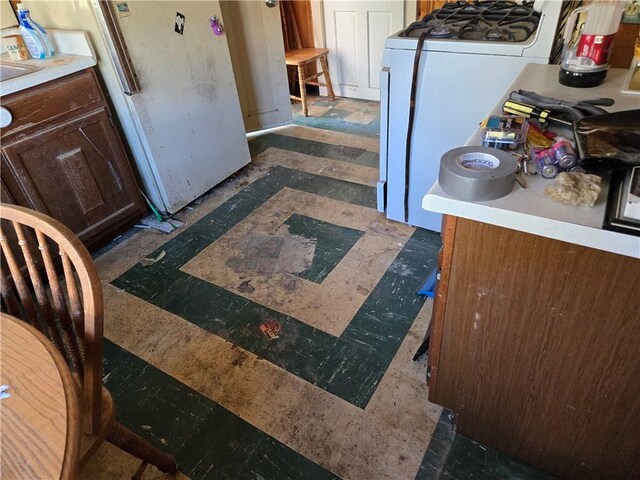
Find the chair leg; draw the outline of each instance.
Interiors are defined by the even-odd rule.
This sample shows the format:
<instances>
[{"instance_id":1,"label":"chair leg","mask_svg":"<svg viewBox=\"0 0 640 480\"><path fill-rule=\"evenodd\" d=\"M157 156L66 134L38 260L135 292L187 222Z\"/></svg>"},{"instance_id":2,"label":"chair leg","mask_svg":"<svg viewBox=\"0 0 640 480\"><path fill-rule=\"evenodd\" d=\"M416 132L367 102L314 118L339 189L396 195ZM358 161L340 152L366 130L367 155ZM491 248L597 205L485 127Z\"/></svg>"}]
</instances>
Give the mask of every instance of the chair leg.
<instances>
[{"instance_id":1,"label":"chair leg","mask_svg":"<svg viewBox=\"0 0 640 480\"><path fill-rule=\"evenodd\" d=\"M319 58L324 76L325 83L327 87L330 100L333 101L335 100L335 95L333 89L329 71L328 64L326 56L323 56Z\"/></svg>"},{"instance_id":2,"label":"chair leg","mask_svg":"<svg viewBox=\"0 0 640 480\"><path fill-rule=\"evenodd\" d=\"M178 471L177 463L173 457L163 452L144 439L117 422L115 422L113 431L107 439L107 441L134 456L157 467L161 471L167 473L174 473Z\"/></svg>"},{"instance_id":3,"label":"chair leg","mask_svg":"<svg viewBox=\"0 0 640 480\"><path fill-rule=\"evenodd\" d=\"M308 111L306 95L305 74L305 70L304 65L298 65L298 73L300 92L300 97L302 105L302 111L305 117L309 116L308 115Z\"/></svg>"}]
</instances>

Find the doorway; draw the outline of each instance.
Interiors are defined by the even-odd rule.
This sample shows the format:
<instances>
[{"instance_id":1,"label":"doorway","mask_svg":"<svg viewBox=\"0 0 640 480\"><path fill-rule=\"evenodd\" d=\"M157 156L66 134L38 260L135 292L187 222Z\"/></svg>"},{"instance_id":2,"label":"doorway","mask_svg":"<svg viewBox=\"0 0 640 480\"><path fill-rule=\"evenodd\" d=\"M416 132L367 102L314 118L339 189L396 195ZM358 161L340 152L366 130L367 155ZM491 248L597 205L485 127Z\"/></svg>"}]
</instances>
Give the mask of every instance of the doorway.
<instances>
[{"instance_id":1,"label":"doorway","mask_svg":"<svg viewBox=\"0 0 640 480\"><path fill-rule=\"evenodd\" d=\"M394 0L366 2L359 0L325 0L323 4L326 44L329 51L329 62L334 80L334 89L337 96L373 100L380 100L380 75L385 39L403 28L405 1Z\"/></svg>"},{"instance_id":2,"label":"doorway","mask_svg":"<svg viewBox=\"0 0 640 480\"><path fill-rule=\"evenodd\" d=\"M385 38L416 18L416 0L381 0L373 2L354 0L280 0L276 1L252 0L221 0L222 18L227 32L235 79L247 133L293 122L313 122L299 117L300 103L290 103L289 94L300 95L295 67L286 68L284 51L299 48L329 48L329 68L336 96L352 100L343 105L326 103L326 88L309 86L307 90L309 97L309 117L322 116L325 123L333 119L339 124L346 122L372 127L368 111L370 106L360 105L362 111L353 111L357 106L356 99L379 101L379 74ZM309 65L308 76L317 73L316 66Z\"/></svg>"}]
</instances>

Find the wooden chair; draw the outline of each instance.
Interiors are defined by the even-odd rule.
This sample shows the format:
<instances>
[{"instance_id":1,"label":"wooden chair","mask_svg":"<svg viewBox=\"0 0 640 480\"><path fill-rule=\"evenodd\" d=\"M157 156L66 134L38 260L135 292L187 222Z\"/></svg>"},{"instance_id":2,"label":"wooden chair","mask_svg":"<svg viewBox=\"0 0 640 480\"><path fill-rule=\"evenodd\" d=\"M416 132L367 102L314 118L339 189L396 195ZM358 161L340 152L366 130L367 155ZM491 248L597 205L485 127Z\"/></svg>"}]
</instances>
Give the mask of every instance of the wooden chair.
<instances>
[{"instance_id":1,"label":"wooden chair","mask_svg":"<svg viewBox=\"0 0 640 480\"><path fill-rule=\"evenodd\" d=\"M70 368L77 386L83 425L78 458L78 464L80 469L105 440L143 460L142 465L133 478L139 478L149 462L163 472L177 472L177 465L174 459L116 421L112 398L102 384L103 340L103 300L101 283L91 256L76 236L61 223L43 214L18 206L0 204L0 245L2 256L0 267L0 291L3 310L40 330L62 354Z\"/></svg>"},{"instance_id":2,"label":"wooden chair","mask_svg":"<svg viewBox=\"0 0 640 480\"><path fill-rule=\"evenodd\" d=\"M335 101L335 95L333 89L327 62L328 49L320 48L302 48L285 51L286 65L297 66L300 91L300 97L291 94L291 99L301 101L302 105L302 111L305 117L308 116L308 109L306 95L306 84L326 87L331 101ZM322 70L316 74L306 77L305 66L319 60ZM324 75L325 83L321 83L316 81L320 75Z\"/></svg>"}]
</instances>

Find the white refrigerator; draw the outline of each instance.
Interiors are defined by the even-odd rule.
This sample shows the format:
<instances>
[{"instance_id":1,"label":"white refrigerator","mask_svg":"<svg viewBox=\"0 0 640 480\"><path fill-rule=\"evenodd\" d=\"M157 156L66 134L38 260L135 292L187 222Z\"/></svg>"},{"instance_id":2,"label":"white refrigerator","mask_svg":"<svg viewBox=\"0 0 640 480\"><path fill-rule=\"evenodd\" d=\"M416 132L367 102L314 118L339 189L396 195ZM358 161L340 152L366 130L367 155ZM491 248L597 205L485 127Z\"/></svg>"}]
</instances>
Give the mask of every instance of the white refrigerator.
<instances>
[{"instance_id":1,"label":"white refrigerator","mask_svg":"<svg viewBox=\"0 0 640 480\"><path fill-rule=\"evenodd\" d=\"M218 0L196 1L156 1L134 0L114 2L100 2L96 0L26 1L35 19L48 27L89 30L98 58L98 64L135 162L143 188L153 203L164 212L174 213L250 162L250 157L226 34L216 35L208 20L214 16L223 24ZM177 20L182 29L176 29Z\"/></svg>"}]
</instances>

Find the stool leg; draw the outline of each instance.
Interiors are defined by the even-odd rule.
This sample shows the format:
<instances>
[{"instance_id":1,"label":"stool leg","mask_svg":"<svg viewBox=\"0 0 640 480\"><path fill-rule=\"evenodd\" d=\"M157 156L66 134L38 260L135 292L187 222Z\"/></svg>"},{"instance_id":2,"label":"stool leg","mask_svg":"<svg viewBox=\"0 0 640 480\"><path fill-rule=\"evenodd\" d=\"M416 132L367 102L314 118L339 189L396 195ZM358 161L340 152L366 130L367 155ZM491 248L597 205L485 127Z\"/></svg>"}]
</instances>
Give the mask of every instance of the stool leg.
<instances>
[{"instance_id":1,"label":"stool leg","mask_svg":"<svg viewBox=\"0 0 640 480\"><path fill-rule=\"evenodd\" d=\"M330 100L333 101L335 100L335 95L333 89L329 71L328 64L326 56L323 56L319 58L321 64L322 70L324 74L324 79L327 87Z\"/></svg>"},{"instance_id":2,"label":"stool leg","mask_svg":"<svg viewBox=\"0 0 640 480\"><path fill-rule=\"evenodd\" d=\"M302 105L302 111L304 116L307 117L308 115L308 111L306 95L305 74L305 70L304 65L298 65L298 72L300 92L300 97Z\"/></svg>"}]
</instances>

